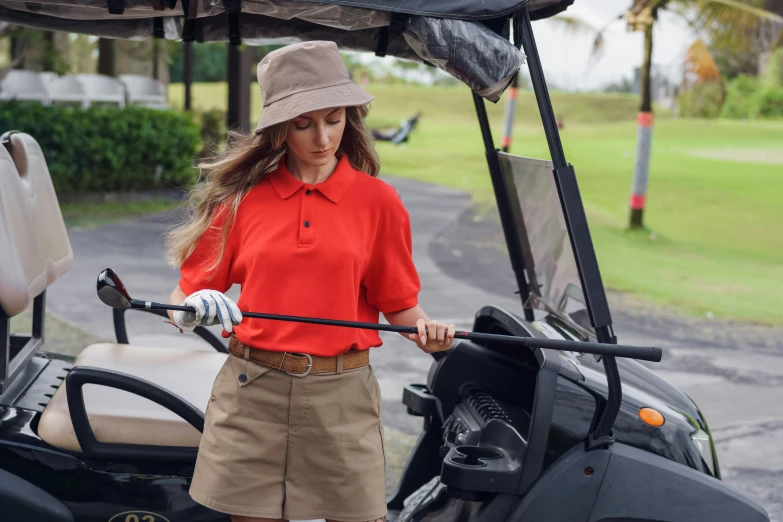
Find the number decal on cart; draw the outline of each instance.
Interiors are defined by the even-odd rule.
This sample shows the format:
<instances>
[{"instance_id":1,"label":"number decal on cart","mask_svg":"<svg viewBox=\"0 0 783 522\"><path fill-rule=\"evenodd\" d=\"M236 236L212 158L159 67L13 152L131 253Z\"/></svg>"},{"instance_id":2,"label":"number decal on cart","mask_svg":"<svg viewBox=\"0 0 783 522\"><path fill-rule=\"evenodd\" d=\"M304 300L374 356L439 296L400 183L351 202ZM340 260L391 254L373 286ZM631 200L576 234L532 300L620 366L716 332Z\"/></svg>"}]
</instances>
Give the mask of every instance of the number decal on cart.
<instances>
[{"instance_id":1,"label":"number decal on cart","mask_svg":"<svg viewBox=\"0 0 783 522\"><path fill-rule=\"evenodd\" d=\"M165 517L156 513L144 511L128 511L119 513L111 517L108 522L171 522Z\"/></svg>"}]
</instances>

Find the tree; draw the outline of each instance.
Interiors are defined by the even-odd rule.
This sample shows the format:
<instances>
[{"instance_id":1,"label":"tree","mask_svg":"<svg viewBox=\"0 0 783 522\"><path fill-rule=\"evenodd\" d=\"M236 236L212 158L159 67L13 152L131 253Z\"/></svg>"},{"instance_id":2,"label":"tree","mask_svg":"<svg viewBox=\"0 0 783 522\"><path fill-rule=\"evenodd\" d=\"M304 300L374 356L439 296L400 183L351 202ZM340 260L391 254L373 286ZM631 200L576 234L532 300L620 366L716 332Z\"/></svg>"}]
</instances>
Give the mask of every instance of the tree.
<instances>
[{"instance_id":1,"label":"tree","mask_svg":"<svg viewBox=\"0 0 783 522\"><path fill-rule=\"evenodd\" d=\"M629 30L644 32L643 60L640 75L640 93L641 97L638 115L637 150L630 204L631 209L629 223L630 228L643 228L643 213L646 203L646 193L648 181L653 122L652 97L652 71L653 31L660 12L666 10L684 17L695 31L709 33L713 40L732 49L747 49L752 42L766 42L772 49L783 46L783 0L632 0L631 7L615 19L625 19ZM597 56L602 48L604 32L614 20L601 29L595 30L588 24L575 17L553 17L570 33L589 31L595 34L593 57ZM706 56L697 45L689 50L692 58L703 60ZM719 63L710 56L710 61L714 64Z\"/></svg>"},{"instance_id":2,"label":"tree","mask_svg":"<svg viewBox=\"0 0 783 522\"><path fill-rule=\"evenodd\" d=\"M23 69L35 71L48 71L63 74L69 70L69 49L67 33L62 33L51 31L44 31L21 26L12 26L8 23L3 30L3 35L7 35L10 40L10 58L13 63L13 68Z\"/></svg>"},{"instance_id":3,"label":"tree","mask_svg":"<svg viewBox=\"0 0 783 522\"><path fill-rule=\"evenodd\" d=\"M193 82L219 82L227 80L226 59L227 43L194 43L192 44L193 54ZM176 41L165 42L169 48L168 61L171 81L178 83L183 81L184 61L184 43Z\"/></svg>"},{"instance_id":4,"label":"tree","mask_svg":"<svg viewBox=\"0 0 783 522\"><path fill-rule=\"evenodd\" d=\"M98 41L98 61L97 70L98 74L109 76L116 76L116 43L115 39L101 38Z\"/></svg>"},{"instance_id":5,"label":"tree","mask_svg":"<svg viewBox=\"0 0 783 522\"><path fill-rule=\"evenodd\" d=\"M216 82L227 81L226 59L228 43L193 43L192 45L193 53L193 82ZM183 81L184 61L184 43L177 41L167 41L168 55L168 64L171 82L179 83ZM262 46L247 46L248 52L250 52L254 67L267 53L282 46L276 45L266 45Z\"/></svg>"},{"instance_id":6,"label":"tree","mask_svg":"<svg viewBox=\"0 0 783 522\"><path fill-rule=\"evenodd\" d=\"M724 78L732 79L740 75L758 76L763 73L771 51L777 48L783 47L783 28L774 24L764 24L746 38L738 41L735 35L728 33L718 24L707 27L706 33L708 37L710 50ZM783 17L783 0L754 0L755 4Z\"/></svg>"},{"instance_id":7,"label":"tree","mask_svg":"<svg viewBox=\"0 0 783 522\"><path fill-rule=\"evenodd\" d=\"M95 73L97 69L97 60L95 56L97 49L97 40L95 41L88 36L83 34L71 34L70 51L70 72L74 74Z\"/></svg>"},{"instance_id":8,"label":"tree","mask_svg":"<svg viewBox=\"0 0 783 522\"><path fill-rule=\"evenodd\" d=\"M646 202L646 192L648 181L653 122L651 87L651 68L653 45L653 29L660 11L667 9L686 17L694 28L698 30L712 29L718 31L737 45L746 45L752 35L756 34L763 22L770 22L774 25L783 24L783 17L760 7L754 1L728 0L634 0L632 5L623 15L630 30L644 32L644 52L641 73L641 99L638 117L637 151L630 204L631 208L629 224L631 228L643 228L643 214Z\"/></svg>"}]
</instances>

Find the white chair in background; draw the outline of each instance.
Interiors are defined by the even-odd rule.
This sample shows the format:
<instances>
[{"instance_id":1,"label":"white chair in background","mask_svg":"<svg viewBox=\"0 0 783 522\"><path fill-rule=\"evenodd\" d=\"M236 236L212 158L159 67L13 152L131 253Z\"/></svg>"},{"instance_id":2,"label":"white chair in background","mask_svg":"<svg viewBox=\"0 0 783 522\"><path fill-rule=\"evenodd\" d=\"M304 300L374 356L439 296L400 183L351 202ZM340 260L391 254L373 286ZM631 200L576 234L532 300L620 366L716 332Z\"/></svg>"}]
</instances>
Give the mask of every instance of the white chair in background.
<instances>
[{"instance_id":1,"label":"white chair in background","mask_svg":"<svg viewBox=\"0 0 783 522\"><path fill-rule=\"evenodd\" d=\"M166 85L162 82L153 78L141 75L126 74L117 77L125 86L128 105L139 105L152 108L159 108L164 109L168 108L167 92Z\"/></svg>"},{"instance_id":2,"label":"white chair in background","mask_svg":"<svg viewBox=\"0 0 783 522\"><path fill-rule=\"evenodd\" d=\"M79 74L74 77L81 86L90 105L102 104L115 105L120 108L124 108L126 103L125 98L125 91L123 83L117 79L109 76L94 74Z\"/></svg>"},{"instance_id":3,"label":"white chair in background","mask_svg":"<svg viewBox=\"0 0 783 522\"><path fill-rule=\"evenodd\" d=\"M7 101L13 100L35 102L45 105L50 105L50 100L42 79L38 72L25 70L14 70L8 71L6 76L0 82L0 100Z\"/></svg>"},{"instance_id":4,"label":"white chair in background","mask_svg":"<svg viewBox=\"0 0 783 522\"><path fill-rule=\"evenodd\" d=\"M83 108L89 107L90 103L82 85L73 75L69 75L59 76L53 73L40 73L44 81L44 86L47 92L52 105L77 105Z\"/></svg>"},{"instance_id":5,"label":"white chair in background","mask_svg":"<svg viewBox=\"0 0 783 522\"><path fill-rule=\"evenodd\" d=\"M45 86L52 81L59 77L57 73L49 71L43 71L37 73L41 79L44 85Z\"/></svg>"}]
</instances>

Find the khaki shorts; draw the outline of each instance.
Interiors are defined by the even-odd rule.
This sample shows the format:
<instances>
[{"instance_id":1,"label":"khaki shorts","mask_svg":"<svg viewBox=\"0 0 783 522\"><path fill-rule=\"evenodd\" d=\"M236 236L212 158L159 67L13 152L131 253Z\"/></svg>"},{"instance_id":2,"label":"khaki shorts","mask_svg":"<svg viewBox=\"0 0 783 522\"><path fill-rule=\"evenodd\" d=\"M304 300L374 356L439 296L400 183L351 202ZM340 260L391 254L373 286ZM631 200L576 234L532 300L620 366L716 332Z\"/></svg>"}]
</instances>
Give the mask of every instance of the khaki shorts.
<instances>
[{"instance_id":1,"label":"khaki shorts","mask_svg":"<svg viewBox=\"0 0 783 522\"><path fill-rule=\"evenodd\" d=\"M216 378L208 406L190 493L196 502L222 513L262 518L304 520L325 518L347 522L363 522L384 517L386 513L385 457L380 419L381 399L379 385L370 366L331 374L311 374L305 377L297 377L230 355Z\"/></svg>"}]
</instances>

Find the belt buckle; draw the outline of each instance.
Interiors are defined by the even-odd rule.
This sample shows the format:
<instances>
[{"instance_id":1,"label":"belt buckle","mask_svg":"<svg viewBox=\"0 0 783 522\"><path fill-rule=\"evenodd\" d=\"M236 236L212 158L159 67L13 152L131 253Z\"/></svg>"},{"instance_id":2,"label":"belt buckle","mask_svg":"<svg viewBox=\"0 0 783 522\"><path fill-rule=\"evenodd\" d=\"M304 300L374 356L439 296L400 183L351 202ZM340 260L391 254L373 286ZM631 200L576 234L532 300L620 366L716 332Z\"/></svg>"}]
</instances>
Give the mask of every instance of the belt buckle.
<instances>
[{"instance_id":1,"label":"belt buckle","mask_svg":"<svg viewBox=\"0 0 783 522\"><path fill-rule=\"evenodd\" d=\"M304 354L300 353L290 352L292 356L293 355L297 355L306 357L308 361L307 370L303 373L284 372L289 375L297 377L303 377L307 376L310 372L313 364L312 360L312 356L308 354ZM281 369L285 357L289 352L284 352L280 365Z\"/></svg>"}]
</instances>

